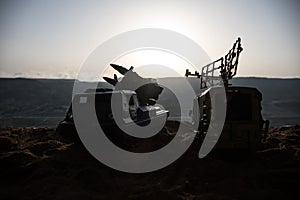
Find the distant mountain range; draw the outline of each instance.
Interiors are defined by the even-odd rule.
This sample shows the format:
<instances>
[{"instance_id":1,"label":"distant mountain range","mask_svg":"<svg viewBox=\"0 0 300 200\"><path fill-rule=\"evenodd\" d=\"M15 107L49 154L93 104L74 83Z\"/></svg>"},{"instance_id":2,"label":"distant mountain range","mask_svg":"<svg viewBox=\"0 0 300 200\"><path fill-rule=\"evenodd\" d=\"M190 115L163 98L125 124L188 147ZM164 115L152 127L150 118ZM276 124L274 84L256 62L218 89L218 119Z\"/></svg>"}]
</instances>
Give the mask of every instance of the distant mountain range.
<instances>
[{"instance_id":1,"label":"distant mountain range","mask_svg":"<svg viewBox=\"0 0 300 200\"><path fill-rule=\"evenodd\" d=\"M74 80L70 79L36 79L14 78L0 78L0 127L11 126L15 127L36 126L56 126L59 121L63 119L72 99L72 91ZM290 124L300 124L300 79L255 78L239 78L232 79L231 84L238 86L256 87L263 95L263 99L262 103L263 109L263 118L271 120L271 126L276 126ZM178 102L171 90L165 89L159 98L158 103L162 104L165 108L169 109L172 117L180 115L180 110L178 106ZM182 86L186 80L184 77L174 77L170 78L161 78L157 81L163 85L170 85L183 96L185 91ZM196 92L199 92L199 79L193 78L188 78L189 82ZM109 84L100 82L98 87L111 87ZM182 113L184 116L188 113Z\"/></svg>"}]
</instances>

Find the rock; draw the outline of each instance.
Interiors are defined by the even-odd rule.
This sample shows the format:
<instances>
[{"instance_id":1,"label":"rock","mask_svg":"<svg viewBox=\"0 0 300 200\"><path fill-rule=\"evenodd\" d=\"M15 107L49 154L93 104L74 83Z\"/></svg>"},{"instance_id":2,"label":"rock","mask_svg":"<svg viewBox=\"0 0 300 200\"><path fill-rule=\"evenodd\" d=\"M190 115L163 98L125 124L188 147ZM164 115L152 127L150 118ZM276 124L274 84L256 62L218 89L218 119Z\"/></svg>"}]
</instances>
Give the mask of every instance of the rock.
<instances>
[{"instance_id":1,"label":"rock","mask_svg":"<svg viewBox=\"0 0 300 200\"><path fill-rule=\"evenodd\" d=\"M15 145L16 147L16 141L11 138L7 136L0 136L0 152L10 151Z\"/></svg>"}]
</instances>

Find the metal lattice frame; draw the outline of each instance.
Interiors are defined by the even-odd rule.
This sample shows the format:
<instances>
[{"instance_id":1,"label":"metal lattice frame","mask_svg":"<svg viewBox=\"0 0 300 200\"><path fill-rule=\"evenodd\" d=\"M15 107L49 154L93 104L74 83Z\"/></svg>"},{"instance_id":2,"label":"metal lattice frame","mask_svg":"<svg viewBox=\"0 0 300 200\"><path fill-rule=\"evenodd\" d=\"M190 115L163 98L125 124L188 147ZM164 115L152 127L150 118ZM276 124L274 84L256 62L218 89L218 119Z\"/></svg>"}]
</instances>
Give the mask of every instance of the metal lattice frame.
<instances>
[{"instance_id":1,"label":"metal lattice frame","mask_svg":"<svg viewBox=\"0 0 300 200\"><path fill-rule=\"evenodd\" d=\"M197 71L194 73L189 72L188 68L185 75L186 77L191 76L197 76L197 78L201 78L200 89L205 88L220 84L220 78L221 76L221 80L225 86L228 86L228 81L231 79L236 75L237 71L238 61L240 53L243 49L241 46L241 40L239 37L236 42L235 42L233 46L225 56L218 59L213 62L208 64L203 67L202 68L201 75ZM219 71L219 73L216 72Z\"/></svg>"}]
</instances>

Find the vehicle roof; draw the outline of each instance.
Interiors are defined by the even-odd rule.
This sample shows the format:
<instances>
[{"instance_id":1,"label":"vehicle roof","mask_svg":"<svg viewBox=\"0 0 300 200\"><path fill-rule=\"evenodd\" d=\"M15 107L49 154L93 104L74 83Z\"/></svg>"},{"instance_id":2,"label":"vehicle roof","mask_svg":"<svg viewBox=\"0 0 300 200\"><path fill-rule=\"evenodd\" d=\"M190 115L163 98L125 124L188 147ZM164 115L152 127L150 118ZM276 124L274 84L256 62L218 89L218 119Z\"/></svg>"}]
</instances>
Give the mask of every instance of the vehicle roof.
<instances>
[{"instance_id":1,"label":"vehicle roof","mask_svg":"<svg viewBox=\"0 0 300 200\"><path fill-rule=\"evenodd\" d=\"M90 91L83 93L79 93L75 95L105 95L116 94L131 95L136 94L136 92L135 91L127 90L118 90L104 91L98 92L100 91L93 92L92 90L88 90Z\"/></svg>"},{"instance_id":2,"label":"vehicle roof","mask_svg":"<svg viewBox=\"0 0 300 200\"><path fill-rule=\"evenodd\" d=\"M260 95L262 94L257 90L257 88L250 87L238 86L229 86L224 88L227 90L225 91L230 92L235 92L252 93L256 93ZM218 90L222 91L224 87L220 86L213 86L215 87L211 87L204 90L206 91L201 92L200 95L201 96L205 95L209 92L215 90L213 91L218 91Z\"/></svg>"}]
</instances>

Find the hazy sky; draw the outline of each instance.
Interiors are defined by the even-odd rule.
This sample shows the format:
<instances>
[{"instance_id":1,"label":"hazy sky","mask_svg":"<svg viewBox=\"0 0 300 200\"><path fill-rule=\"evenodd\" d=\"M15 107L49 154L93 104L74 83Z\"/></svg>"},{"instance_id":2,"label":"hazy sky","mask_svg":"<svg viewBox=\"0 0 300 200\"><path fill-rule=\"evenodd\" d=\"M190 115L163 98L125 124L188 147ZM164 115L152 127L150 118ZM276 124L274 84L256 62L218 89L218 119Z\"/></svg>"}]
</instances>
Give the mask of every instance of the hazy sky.
<instances>
[{"instance_id":1,"label":"hazy sky","mask_svg":"<svg viewBox=\"0 0 300 200\"><path fill-rule=\"evenodd\" d=\"M123 32L141 28L162 28L175 31L187 36L202 46L212 60L224 55L239 35L242 39L244 50L241 56L238 74L244 76L291 77L300 77L300 11L300 1L277 0L237 1L226 0L212 1L106 1L31 0L7 1L1 0L0 8L0 76L50 77L75 77L80 66L92 51L100 44L113 36Z\"/></svg>"}]
</instances>

